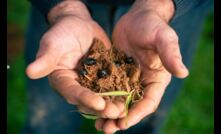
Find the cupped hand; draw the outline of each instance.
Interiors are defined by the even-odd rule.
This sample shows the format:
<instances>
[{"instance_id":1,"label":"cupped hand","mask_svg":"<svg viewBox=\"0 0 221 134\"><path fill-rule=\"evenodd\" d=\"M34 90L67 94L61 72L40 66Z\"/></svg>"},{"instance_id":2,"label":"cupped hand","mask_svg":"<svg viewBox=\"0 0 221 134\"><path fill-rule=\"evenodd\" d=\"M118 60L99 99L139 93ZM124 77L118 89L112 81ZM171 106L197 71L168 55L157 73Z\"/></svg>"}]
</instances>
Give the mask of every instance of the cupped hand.
<instances>
[{"instance_id":1,"label":"cupped hand","mask_svg":"<svg viewBox=\"0 0 221 134\"><path fill-rule=\"evenodd\" d=\"M106 134L113 133L118 130L124 130L136 124L144 118L154 112L157 108L163 95L166 88L171 80L171 74L179 78L184 78L188 75L188 71L184 64L183 64L178 42L178 37L174 30L168 25L169 18L166 17L166 15L162 16L153 8L142 8L142 4L135 3L129 12L122 16L116 25L112 36L114 44L121 50L125 52L128 56L132 56L137 62L142 70L142 74L141 78L144 85L144 94L143 99L136 103L132 105L127 116L116 120L111 119L107 120L102 119L98 119L95 124L95 127L100 130L102 129Z\"/></svg>"},{"instance_id":2,"label":"cupped hand","mask_svg":"<svg viewBox=\"0 0 221 134\"><path fill-rule=\"evenodd\" d=\"M27 66L26 72L29 77L33 79L38 79L49 75L49 81L52 87L61 95L66 99L68 103L72 104L77 105L81 112L88 112L102 116L100 117L114 118L118 117L120 110L119 112L120 105L109 102L105 102L103 98L97 95L89 89L80 86L80 85L76 80L78 76L77 72L74 71L79 60L87 52L91 45L94 38L97 38L103 41L107 49L110 47L110 42L107 36L103 30L91 17L89 13L83 3L79 1L65 1L59 5L58 4L58 8L65 8L63 12L58 15L60 16L56 18L51 27L43 36L40 42L40 47L37 54L36 59L32 63ZM56 7L52 13L57 14L57 11ZM76 10L71 14L70 10ZM56 16L55 14L50 16Z\"/></svg>"}]
</instances>

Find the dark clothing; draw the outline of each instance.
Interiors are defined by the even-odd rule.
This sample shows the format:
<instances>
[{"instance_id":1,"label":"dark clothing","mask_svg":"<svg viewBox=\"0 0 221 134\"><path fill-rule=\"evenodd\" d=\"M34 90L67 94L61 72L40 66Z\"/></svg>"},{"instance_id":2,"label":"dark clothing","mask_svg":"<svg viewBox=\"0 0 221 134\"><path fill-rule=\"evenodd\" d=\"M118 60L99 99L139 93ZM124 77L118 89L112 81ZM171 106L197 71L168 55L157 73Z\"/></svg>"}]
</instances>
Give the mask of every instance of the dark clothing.
<instances>
[{"instance_id":1,"label":"dark clothing","mask_svg":"<svg viewBox=\"0 0 221 134\"><path fill-rule=\"evenodd\" d=\"M43 78L38 80L27 80L28 110L26 125L23 132L29 134L79 134L79 127L81 124L82 117L76 112L68 112L76 108L72 105L67 104L65 100L60 96L49 86L47 78ZM193 54L194 54L197 44L197 40L201 31L203 22L208 12L213 5L213 2L209 0L175 0L177 10L175 15L170 24L177 33L179 37L179 43L184 63L189 68ZM35 59L35 55L38 49L40 39L44 32L48 31L48 26L43 15L51 8L48 4L53 5L52 3L57 2L57 0L31 0L35 6L31 8L30 20L27 33L26 34L26 41L25 52L26 64L28 64ZM166 117L166 115L180 89L182 84L182 80L173 78L165 93L157 111L143 120L135 126L123 132L117 132L120 134L133 134L137 133L142 134L157 134L164 122L163 121ZM119 6L115 7L104 4L91 3L87 5L91 10L92 17L100 24L109 35L111 35L112 29L117 20L128 10L130 6ZM42 3L46 3L43 7ZM115 9L113 13L113 7Z\"/></svg>"},{"instance_id":2,"label":"dark clothing","mask_svg":"<svg viewBox=\"0 0 221 134\"><path fill-rule=\"evenodd\" d=\"M187 12L207 2L209 0L173 0L175 7L175 13L174 18L181 16ZM63 0L30 0L32 4L33 5L41 12L43 16L47 16L47 15L51 8L52 8L56 5L62 1ZM135 1L133 0L80 0L82 1L87 5L91 3L96 3L105 4L113 6L125 6L130 5ZM213 2L212 0L211 3Z\"/></svg>"}]
</instances>

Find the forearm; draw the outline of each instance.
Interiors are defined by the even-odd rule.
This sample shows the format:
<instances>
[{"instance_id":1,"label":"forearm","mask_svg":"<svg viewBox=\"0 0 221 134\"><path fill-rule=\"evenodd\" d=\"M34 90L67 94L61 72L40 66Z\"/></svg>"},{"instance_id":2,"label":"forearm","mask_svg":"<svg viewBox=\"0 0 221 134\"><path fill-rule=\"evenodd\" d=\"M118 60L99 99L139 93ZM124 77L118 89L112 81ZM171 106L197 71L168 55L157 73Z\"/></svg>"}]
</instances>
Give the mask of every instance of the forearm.
<instances>
[{"instance_id":1,"label":"forearm","mask_svg":"<svg viewBox=\"0 0 221 134\"><path fill-rule=\"evenodd\" d=\"M57 5L49 11L48 15L48 19L49 23L54 24L52 23L56 22L59 18L71 15L74 16L78 17L82 19L91 19L90 13L89 12L85 4L79 0L66 0L62 2Z\"/></svg>"},{"instance_id":2,"label":"forearm","mask_svg":"<svg viewBox=\"0 0 221 134\"><path fill-rule=\"evenodd\" d=\"M80 17L78 16L83 16L86 18L88 18L90 15L88 11L86 5L85 7L84 3L79 0L30 0L31 4L36 7L50 24L55 22L59 17L70 15L74 15Z\"/></svg>"},{"instance_id":3,"label":"forearm","mask_svg":"<svg viewBox=\"0 0 221 134\"><path fill-rule=\"evenodd\" d=\"M181 16L195 8L203 3L207 2L206 1L198 0L136 0L133 6L134 7L139 7L144 8L147 10L155 11L157 13L166 21L168 22L177 18Z\"/></svg>"},{"instance_id":4,"label":"forearm","mask_svg":"<svg viewBox=\"0 0 221 134\"><path fill-rule=\"evenodd\" d=\"M150 11L157 13L161 18L167 22L169 22L173 16L174 14L175 8L172 0L136 0L131 9L133 12L133 10L137 10Z\"/></svg>"}]
</instances>

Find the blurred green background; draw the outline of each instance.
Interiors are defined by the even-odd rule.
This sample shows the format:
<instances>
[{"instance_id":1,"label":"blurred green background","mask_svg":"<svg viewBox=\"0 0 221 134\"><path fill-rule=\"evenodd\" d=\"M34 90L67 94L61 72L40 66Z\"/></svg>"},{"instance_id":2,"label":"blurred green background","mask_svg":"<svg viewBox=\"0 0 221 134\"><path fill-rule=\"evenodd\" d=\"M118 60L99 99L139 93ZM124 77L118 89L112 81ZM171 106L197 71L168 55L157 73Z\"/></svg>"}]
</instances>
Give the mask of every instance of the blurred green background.
<instances>
[{"instance_id":1,"label":"blurred green background","mask_svg":"<svg viewBox=\"0 0 221 134\"><path fill-rule=\"evenodd\" d=\"M213 102L214 96L214 38L213 34L214 28L213 19L213 13L211 13L206 20L197 51L194 57L192 68L190 69L190 73L189 77L185 80L184 85L171 110L169 113L165 126L162 130L162 134L210 134L214 133L214 100ZM7 73L7 87L8 85L7 94L7 128L8 134L19 134L23 126L26 113L27 104L25 88L25 70L23 50L24 44L24 34L27 22L30 4L27 0L7 0L7 24L8 22L7 31L7 54L8 56L7 61L10 68ZM82 127L82 134L86 134L88 133L93 134L97 133L94 127L93 121L84 120L84 124Z\"/></svg>"}]
</instances>

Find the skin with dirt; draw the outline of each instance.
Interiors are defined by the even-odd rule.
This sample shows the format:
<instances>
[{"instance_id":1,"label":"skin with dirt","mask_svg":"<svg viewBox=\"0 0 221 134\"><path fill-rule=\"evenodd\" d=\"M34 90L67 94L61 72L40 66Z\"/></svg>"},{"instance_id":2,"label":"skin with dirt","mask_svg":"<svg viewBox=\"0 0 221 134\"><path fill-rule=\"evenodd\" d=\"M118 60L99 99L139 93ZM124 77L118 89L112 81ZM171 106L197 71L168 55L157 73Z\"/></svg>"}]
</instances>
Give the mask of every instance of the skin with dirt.
<instances>
[{"instance_id":1,"label":"skin with dirt","mask_svg":"<svg viewBox=\"0 0 221 134\"><path fill-rule=\"evenodd\" d=\"M113 91L122 91L131 92L132 94L132 98L131 102L133 103L141 99L142 99L143 93L143 88L141 82L140 76L141 74L141 70L132 57L127 57L122 51L118 50L112 45L112 49L106 50L104 44L99 40L95 38L89 51L80 61L79 66L77 70L79 75L78 82L84 87L88 88L97 93L101 93ZM103 96L104 99L112 101L120 101L124 103L125 103L127 96Z\"/></svg>"}]
</instances>

